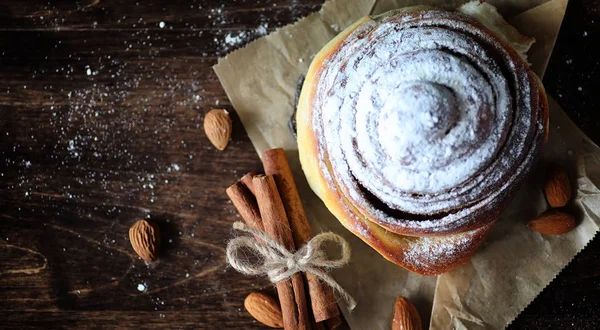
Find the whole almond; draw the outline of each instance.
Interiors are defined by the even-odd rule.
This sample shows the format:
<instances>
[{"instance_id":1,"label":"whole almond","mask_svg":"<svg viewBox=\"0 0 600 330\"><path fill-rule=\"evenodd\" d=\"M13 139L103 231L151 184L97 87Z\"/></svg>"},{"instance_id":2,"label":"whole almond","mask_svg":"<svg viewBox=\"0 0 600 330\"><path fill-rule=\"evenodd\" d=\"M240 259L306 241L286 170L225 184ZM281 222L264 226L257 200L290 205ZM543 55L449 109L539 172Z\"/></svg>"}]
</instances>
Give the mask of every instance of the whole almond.
<instances>
[{"instance_id":1,"label":"whole almond","mask_svg":"<svg viewBox=\"0 0 600 330\"><path fill-rule=\"evenodd\" d=\"M551 207L562 207L567 204L571 197L571 188L568 176L566 172L561 168L553 165L550 169L549 167L544 186L544 191L548 202Z\"/></svg>"},{"instance_id":2,"label":"whole almond","mask_svg":"<svg viewBox=\"0 0 600 330\"><path fill-rule=\"evenodd\" d=\"M157 259L161 241L158 226L143 219L136 222L129 230L129 236L131 244L135 252L145 261L151 262Z\"/></svg>"},{"instance_id":3,"label":"whole almond","mask_svg":"<svg viewBox=\"0 0 600 330\"><path fill-rule=\"evenodd\" d=\"M415 307L409 300L401 296L397 298L394 307L394 316L392 326L392 330L421 330L421 320L419 315Z\"/></svg>"},{"instance_id":4,"label":"whole almond","mask_svg":"<svg viewBox=\"0 0 600 330\"><path fill-rule=\"evenodd\" d=\"M206 134L208 138L215 148L221 151L225 149L228 143L231 136L232 130L232 121L227 111L223 109L213 109L206 114L204 121L204 129Z\"/></svg>"},{"instance_id":5,"label":"whole almond","mask_svg":"<svg viewBox=\"0 0 600 330\"><path fill-rule=\"evenodd\" d=\"M278 301L273 297L264 293L258 292L251 292L246 298L244 302L244 306L249 313L258 321L269 327L276 328L283 328L283 320L281 308Z\"/></svg>"},{"instance_id":6,"label":"whole almond","mask_svg":"<svg viewBox=\"0 0 600 330\"><path fill-rule=\"evenodd\" d=\"M533 230L546 235L558 235L566 233L575 228L576 224L574 217L570 214L564 211L557 209L552 209L543 213L529 222L528 227Z\"/></svg>"}]
</instances>

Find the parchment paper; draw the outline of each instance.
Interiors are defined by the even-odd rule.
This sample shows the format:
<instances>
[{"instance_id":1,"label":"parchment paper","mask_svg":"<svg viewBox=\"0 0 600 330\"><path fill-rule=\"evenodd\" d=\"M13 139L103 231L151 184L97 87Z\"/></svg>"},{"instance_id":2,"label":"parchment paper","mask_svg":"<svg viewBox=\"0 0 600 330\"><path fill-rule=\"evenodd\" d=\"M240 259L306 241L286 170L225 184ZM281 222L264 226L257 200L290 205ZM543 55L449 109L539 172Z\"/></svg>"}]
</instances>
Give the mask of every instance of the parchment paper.
<instances>
[{"instance_id":1,"label":"parchment paper","mask_svg":"<svg viewBox=\"0 0 600 330\"><path fill-rule=\"evenodd\" d=\"M220 60L214 69L259 154L270 148L285 147L314 232L330 230L341 235L349 241L353 249L351 264L333 273L337 281L355 297L359 304L351 315L342 308L351 327L355 329L387 329L391 326L393 302L398 295L406 296L414 302L426 323L432 310L431 329L468 328L503 328L517 316L595 234L599 227L600 202L594 202L594 196L600 192L600 150L583 135L568 119L562 110L552 101L551 138L544 151L544 159L555 159L567 164L577 165L577 194L575 204L579 209L579 226L572 233L558 237L545 237L530 231L525 222L545 208L545 201L540 188L541 164L498 222L481 248L467 264L437 278L416 275L390 263L356 237L344 229L309 188L299 164L296 143L286 125L292 113L297 78L308 70L312 57L336 34L360 17L410 5L421 4L455 7L465 1L413 0L331 0L324 3L320 11L258 40ZM514 15L510 20L524 34L535 37L538 43L529 51L529 58L536 73L542 75L548 60L566 8L566 0L542 1L490 0L503 14Z\"/></svg>"},{"instance_id":2,"label":"parchment paper","mask_svg":"<svg viewBox=\"0 0 600 330\"><path fill-rule=\"evenodd\" d=\"M439 276L434 301L431 329L501 329L514 319L554 278L592 238L598 231L600 224L600 156L600 149L583 134L570 120L554 100L550 100L551 120L550 138L540 161L525 185L495 225L478 251L466 264L450 272ZM579 223L574 231L560 236L545 236L530 230L526 227L527 221L547 209L545 199L541 190L544 174L544 165L550 162L561 164L570 172L576 191L576 199L570 208L577 216Z\"/></svg>"}]
</instances>

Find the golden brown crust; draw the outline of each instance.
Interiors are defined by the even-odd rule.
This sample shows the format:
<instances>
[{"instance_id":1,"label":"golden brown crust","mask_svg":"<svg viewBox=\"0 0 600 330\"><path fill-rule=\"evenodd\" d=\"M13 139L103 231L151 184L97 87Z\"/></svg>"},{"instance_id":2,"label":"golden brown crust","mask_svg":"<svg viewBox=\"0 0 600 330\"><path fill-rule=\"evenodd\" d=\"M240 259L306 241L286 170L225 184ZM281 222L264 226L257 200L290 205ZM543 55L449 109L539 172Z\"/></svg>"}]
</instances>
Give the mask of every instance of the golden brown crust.
<instances>
[{"instance_id":1,"label":"golden brown crust","mask_svg":"<svg viewBox=\"0 0 600 330\"><path fill-rule=\"evenodd\" d=\"M418 226L410 227L403 223L399 225L382 220L351 198L351 194L344 185L339 184L336 180L327 179L333 172L327 153L320 145L319 137L312 128L312 104L318 84L318 78L324 68L324 63L356 29L365 24L372 24L372 17L365 17L348 28L325 46L316 56L308 71L299 101L297 115L297 132L301 163L310 186L342 224L387 259L411 271L426 275L434 275L448 271L467 261L479 246L506 205L517 186L521 184L523 177L514 178L511 189L507 189L496 195L493 202L465 216L466 220L457 225L424 230ZM532 108L540 108L539 119L547 125L548 119L548 106L543 88L533 72L527 68L530 83L536 88L532 93L539 96L531 99ZM506 50L514 61L522 61L517 53L499 39L497 44ZM544 129L543 135L532 137L532 143L541 143L548 130ZM469 21L483 31L489 31L482 25ZM527 172L531 159L527 165L523 172ZM533 152L537 153L537 147Z\"/></svg>"}]
</instances>

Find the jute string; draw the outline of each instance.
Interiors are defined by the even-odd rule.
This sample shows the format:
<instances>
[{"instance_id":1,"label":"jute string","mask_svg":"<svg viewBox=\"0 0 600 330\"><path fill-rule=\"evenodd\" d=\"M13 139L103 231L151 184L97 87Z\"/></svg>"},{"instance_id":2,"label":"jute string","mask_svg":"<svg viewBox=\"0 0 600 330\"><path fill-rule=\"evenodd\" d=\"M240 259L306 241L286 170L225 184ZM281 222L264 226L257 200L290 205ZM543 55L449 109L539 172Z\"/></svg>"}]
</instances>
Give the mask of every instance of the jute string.
<instances>
[{"instance_id":1,"label":"jute string","mask_svg":"<svg viewBox=\"0 0 600 330\"><path fill-rule=\"evenodd\" d=\"M229 241L226 251L228 263L236 270L247 275L267 275L270 281L274 283L288 279L297 272L311 273L326 283L338 293L342 299L346 301L348 309L352 311L356 306L356 302L349 293L342 288L327 272L321 269L340 268L349 262L351 254L350 246L341 236L328 232L317 235L310 240L301 248L295 252L290 251L261 231L250 228L244 222L234 222L233 229L254 235L252 236L240 236ZM327 241L338 245L341 249L341 257L337 259L330 259L320 246ZM237 253L245 249L249 249L254 251L262 258L262 262L252 263L246 256L241 256Z\"/></svg>"}]
</instances>

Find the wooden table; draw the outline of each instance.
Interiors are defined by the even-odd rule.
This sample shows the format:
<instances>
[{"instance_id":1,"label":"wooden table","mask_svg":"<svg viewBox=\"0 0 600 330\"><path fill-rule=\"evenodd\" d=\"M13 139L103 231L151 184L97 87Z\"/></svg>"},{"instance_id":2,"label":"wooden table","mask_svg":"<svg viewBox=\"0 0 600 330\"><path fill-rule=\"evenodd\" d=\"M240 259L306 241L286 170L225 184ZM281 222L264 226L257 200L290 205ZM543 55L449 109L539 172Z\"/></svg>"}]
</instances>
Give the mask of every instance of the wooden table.
<instances>
[{"instance_id":1,"label":"wooden table","mask_svg":"<svg viewBox=\"0 0 600 330\"><path fill-rule=\"evenodd\" d=\"M108 327L175 328L261 328L243 309L243 299L250 291L271 287L264 278L248 278L225 266L224 247L237 216L223 190L246 171L260 168L259 160L234 112L233 141L224 153L211 148L202 129L203 115L213 107L232 109L211 67L217 58L255 38L319 9L322 0L294 1L181 1L144 1L124 3L116 0L49 1L44 2L11 0L0 3L0 328ZM600 73L600 13L597 1L572 0L545 82L550 94L556 96L567 112L596 142L600 142L599 92L591 87ZM519 317L510 329L596 329L600 327L600 239L595 239ZM158 222L165 238L163 256L158 262L148 266L132 252L127 235L129 226L142 217Z\"/></svg>"}]
</instances>

